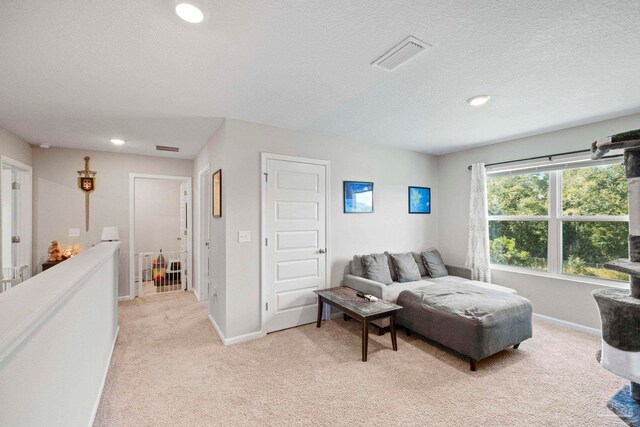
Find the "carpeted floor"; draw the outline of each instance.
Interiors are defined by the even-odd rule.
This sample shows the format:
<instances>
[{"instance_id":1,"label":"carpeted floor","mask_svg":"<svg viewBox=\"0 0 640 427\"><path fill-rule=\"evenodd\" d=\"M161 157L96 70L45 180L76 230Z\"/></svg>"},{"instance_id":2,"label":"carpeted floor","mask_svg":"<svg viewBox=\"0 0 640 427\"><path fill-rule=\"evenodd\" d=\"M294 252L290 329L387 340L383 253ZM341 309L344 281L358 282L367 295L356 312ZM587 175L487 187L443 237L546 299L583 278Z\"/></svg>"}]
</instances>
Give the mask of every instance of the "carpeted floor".
<instances>
[{"instance_id":1,"label":"carpeted floor","mask_svg":"<svg viewBox=\"0 0 640 427\"><path fill-rule=\"evenodd\" d=\"M318 330L314 324L270 334L264 338L228 347L223 346L207 318L207 313L190 292L154 295L120 303L120 334L94 426L184 426L327 425L515 426L624 426L604 405L624 382L596 365L594 355L600 339L538 320L534 326L534 338L523 343L518 350L508 350L478 364L478 372L469 372L468 363L432 346L415 336L407 337L401 329L398 336L399 352L391 351L389 333L382 337L371 334L369 362L361 363L359 327L356 321L345 322L340 318L326 322Z\"/></svg>"}]
</instances>

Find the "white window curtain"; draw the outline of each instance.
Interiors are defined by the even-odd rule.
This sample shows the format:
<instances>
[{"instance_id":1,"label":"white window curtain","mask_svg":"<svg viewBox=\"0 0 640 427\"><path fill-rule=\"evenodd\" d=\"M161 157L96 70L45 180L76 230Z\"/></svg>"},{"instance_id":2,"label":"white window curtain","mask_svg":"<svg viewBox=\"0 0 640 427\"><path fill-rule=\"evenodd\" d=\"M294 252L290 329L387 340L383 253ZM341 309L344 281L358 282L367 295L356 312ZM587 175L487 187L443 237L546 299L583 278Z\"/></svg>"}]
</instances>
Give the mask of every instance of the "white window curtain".
<instances>
[{"instance_id":1,"label":"white window curtain","mask_svg":"<svg viewBox=\"0 0 640 427\"><path fill-rule=\"evenodd\" d=\"M469 227L468 248L465 265L472 269L472 279L487 282L491 282L490 263L489 234L489 228L487 207L486 170L484 163L472 164L471 177L470 210L469 211Z\"/></svg>"}]
</instances>

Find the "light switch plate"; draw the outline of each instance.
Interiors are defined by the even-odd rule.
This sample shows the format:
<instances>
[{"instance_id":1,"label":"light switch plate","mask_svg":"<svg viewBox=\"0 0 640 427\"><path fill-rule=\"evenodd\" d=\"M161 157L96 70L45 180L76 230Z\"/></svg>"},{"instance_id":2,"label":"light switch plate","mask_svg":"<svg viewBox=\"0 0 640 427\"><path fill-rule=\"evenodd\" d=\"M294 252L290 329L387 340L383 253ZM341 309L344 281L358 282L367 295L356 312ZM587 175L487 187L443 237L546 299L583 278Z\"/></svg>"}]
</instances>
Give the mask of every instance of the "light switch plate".
<instances>
[{"instance_id":1,"label":"light switch plate","mask_svg":"<svg viewBox=\"0 0 640 427\"><path fill-rule=\"evenodd\" d=\"M68 232L68 236L71 237L79 237L80 235L80 229L78 228L69 228Z\"/></svg>"},{"instance_id":2,"label":"light switch plate","mask_svg":"<svg viewBox=\"0 0 640 427\"><path fill-rule=\"evenodd\" d=\"M239 231L238 234L238 242L241 243L246 243L251 241L251 236L250 231Z\"/></svg>"}]
</instances>

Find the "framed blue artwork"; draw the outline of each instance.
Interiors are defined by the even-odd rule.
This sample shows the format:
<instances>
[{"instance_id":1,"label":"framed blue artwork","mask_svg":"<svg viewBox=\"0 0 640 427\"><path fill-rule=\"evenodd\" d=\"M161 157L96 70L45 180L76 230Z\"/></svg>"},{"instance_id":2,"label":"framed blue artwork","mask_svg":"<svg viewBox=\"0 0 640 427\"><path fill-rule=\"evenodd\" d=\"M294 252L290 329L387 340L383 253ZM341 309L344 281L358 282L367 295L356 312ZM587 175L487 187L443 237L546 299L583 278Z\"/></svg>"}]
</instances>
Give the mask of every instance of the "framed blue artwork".
<instances>
[{"instance_id":1,"label":"framed blue artwork","mask_svg":"<svg viewBox=\"0 0 640 427\"><path fill-rule=\"evenodd\" d=\"M416 187L408 186L408 208L410 214L430 214L431 212L430 188L426 187Z\"/></svg>"},{"instance_id":2,"label":"framed blue artwork","mask_svg":"<svg viewBox=\"0 0 640 427\"><path fill-rule=\"evenodd\" d=\"M344 213L373 213L373 188L374 184L370 182L343 181L344 208Z\"/></svg>"}]
</instances>

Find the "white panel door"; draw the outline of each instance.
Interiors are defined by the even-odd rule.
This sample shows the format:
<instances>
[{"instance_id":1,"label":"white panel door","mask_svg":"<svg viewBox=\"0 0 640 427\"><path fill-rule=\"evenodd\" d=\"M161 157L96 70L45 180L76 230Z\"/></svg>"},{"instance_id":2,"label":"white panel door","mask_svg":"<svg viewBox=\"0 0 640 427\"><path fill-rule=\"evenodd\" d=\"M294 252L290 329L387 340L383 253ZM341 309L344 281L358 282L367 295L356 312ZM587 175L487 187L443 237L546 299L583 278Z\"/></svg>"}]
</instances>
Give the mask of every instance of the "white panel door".
<instances>
[{"instance_id":1,"label":"white panel door","mask_svg":"<svg viewBox=\"0 0 640 427\"><path fill-rule=\"evenodd\" d=\"M317 315L317 299L313 291L326 288L326 166L301 162L267 159L266 214L265 223L267 240L265 248L267 302L268 306L266 313L267 333L313 322Z\"/></svg>"}]
</instances>

